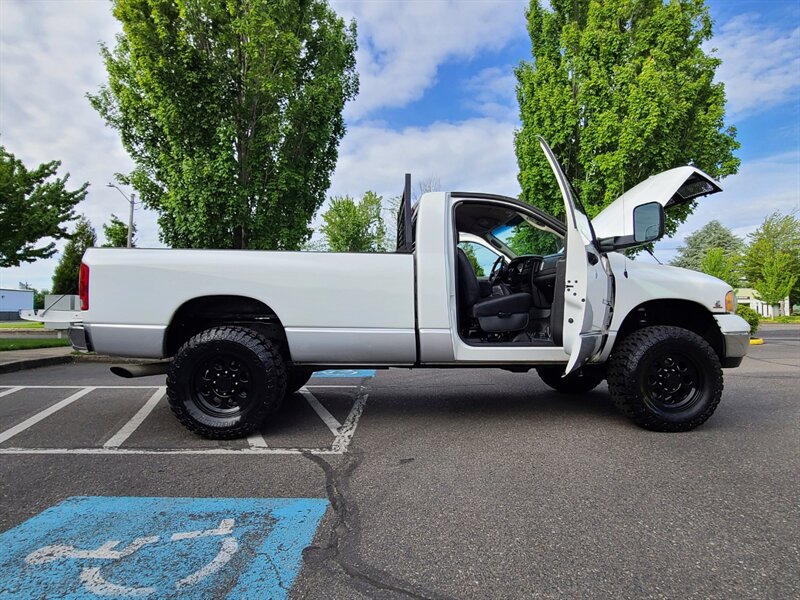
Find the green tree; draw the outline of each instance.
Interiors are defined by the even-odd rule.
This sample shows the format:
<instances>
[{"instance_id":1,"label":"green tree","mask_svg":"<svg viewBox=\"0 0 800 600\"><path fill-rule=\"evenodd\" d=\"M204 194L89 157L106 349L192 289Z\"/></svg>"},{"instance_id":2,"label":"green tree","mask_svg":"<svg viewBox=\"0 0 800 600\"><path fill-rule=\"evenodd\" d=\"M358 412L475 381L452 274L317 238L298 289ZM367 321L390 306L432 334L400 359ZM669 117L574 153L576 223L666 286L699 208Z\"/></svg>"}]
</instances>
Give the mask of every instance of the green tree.
<instances>
[{"instance_id":1,"label":"green tree","mask_svg":"<svg viewBox=\"0 0 800 600\"><path fill-rule=\"evenodd\" d=\"M385 231L384 222L381 214L382 204L382 198L373 192L368 190L359 203L349 196L332 198L328 209L322 216L324 223L320 229L327 239L328 248L334 252L382 252L385 248Z\"/></svg>"},{"instance_id":2,"label":"green tree","mask_svg":"<svg viewBox=\"0 0 800 600\"><path fill-rule=\"evenodd\" d=\"M734 263L738 263L739 258L744 249L744 244L741 238L735 235L726 227L716 220L712 220L700 229L684 237L684 244L678 247L676 258L671 261L671 265L706 272L702 266L707 257L709 250L716 248L721 249L726 259Z\"/></svg>"},{"instance_id":3,"label":"green tree","mask_svg":"<svg viewBox=\"0 0 800 600\"><path fill-rule=\"evenodd\" d=\"M559 251L560 245L557 238L551 233L538 229L526 224L515 226L511 236L506 244L518 255L538 255L543 256L553 254Z\"/></svg>"},{"instance_id":4,"label":"green tree","mask_svg":"<svg viewBox=\"0 0 800 600\"><path fill-rule=\"evenodd\" d=\"M798 274L790 269L794 259L788 254L780 252L765 257L761 269L760 277L754 281L754 287L760 299L771 307L783 301L789 294L798 279ZM771 309L770 314L774 316Z\"/></svg>"},{"instance_id":5,"label":"green tree","mask_svg":"<svg viewBox=\"0 0 800 600\"><path fill-rule=\"evenodd\" d=\"M89 99L108 125L119 131L123 144L135 162L135 170L123 179L137 189L144 204L158 212L161 240L174 247L297 249L311 234L308 223L324 199L337 158L337 146L345 130L342 114L343 104L357 94L358 82L355 70L356 24L346 25L323 0L285 1L263 0L113 0L113 15L123 24L114 49L101 48L110 81Z\"/></svg>"},{"instance_id":6,"label":"green tree","mask_svg":"<svg viewBox=\"0 0 800 600\"><path fill-rule=\"evenodd\" d=\"M82 257L88 248L96 245L96 232L84 215L80 216L76 223L75 229L72 233L54 273L52 294L77 294L79 273Z\"/></svg>"},{"instance_id":7,"label":"green tree","mask_svg":"<svg viewBox=\"0 0 800 600\"><path fill-rule=\"evenodd\" d=\"M460 243L459 248L463 250L472 267L474 272L477 277L485 277L485 271L479 262L476 254L474 245L471 243Z\"/></svg>"},{"instance_id":8,"label":"green tree","mask_svg":"<svg viewBox=\"0 0 800 600\"><path fill-rule=\"evenodd\" d=\"M61 162L53 161L39 165L36 169L30 170L3 146L0 146L0 268L19 266L23 262L32 262L40 258L48 258L56 252L55 243L51 240L67 237L65 223L76 218L73 209L87 195L88 182L72 192L66 189L69 173L59 179L56 174ZM43 238L51 238L47 242L37 245Z\"/></svg>"},{"instance_id":9,"label":"green tree","mask_svg":"<svg viewBox=\"0 0 800 600\"><path fill-rule=\"evenodd\" d=\"M543 9L538 0L531 0L526 16L534 60L521 64L516 70L522 127L514 137L523 199L559 216L564 212L561 196L536 139L537 134L547 138L591 218L630 187L658 172L692 163L717 179L737 172L740 161L732 154L739 146L733 128L724 125L725 92L722 84L713 82L720 60L706 53L701 46L712 37L712 21L702 0L551 0L552 10ZM669 211L665 233L672 234L693 209L694 203Z\"/></svg>"},{"instance_id":10,"label":"green tree","mask_svg":"<svg viewBox=\"0 0 800 600\"><path fill-rule=\"evenodd\" d=\"M737 257L727 255L723 248L716 247L709 249L700 264L698 270L722 280L729 284L732 288L737 289L740 285L740 280Z\"/></svg>"},{"instance_id":11,"label":"green tree","mask_svg":"<svg viewBox=\"0 0 800 600\"><path fill-rule=\"evenodd\" d=\"M106 241L101 247L127 247L128 225L112 213L110 224L103 224L103 230ZM132 232L132 238L131 245L135 248L135 237L137 228L133 223Z\"/></svg>"},{"instance_id":12,"label":"green tree","mask_svg":"<svg viewBox=\"0 0 800 600\"><path fill-rule=\"evenodd\" d=\"M762 268L768 258L780 253L784 253L790 257L786 267L788 272L800 276L800 220L793 214L783 214L779 212L775 212L765 218L764 222L752 233L748 235L749 244L743 258L742 265L743 274L748 281L754 285L756 281L762 278ZM790 297L792 304L800 302L800 280L796 280L790 292Z\"/></svg>"}]
</instances>

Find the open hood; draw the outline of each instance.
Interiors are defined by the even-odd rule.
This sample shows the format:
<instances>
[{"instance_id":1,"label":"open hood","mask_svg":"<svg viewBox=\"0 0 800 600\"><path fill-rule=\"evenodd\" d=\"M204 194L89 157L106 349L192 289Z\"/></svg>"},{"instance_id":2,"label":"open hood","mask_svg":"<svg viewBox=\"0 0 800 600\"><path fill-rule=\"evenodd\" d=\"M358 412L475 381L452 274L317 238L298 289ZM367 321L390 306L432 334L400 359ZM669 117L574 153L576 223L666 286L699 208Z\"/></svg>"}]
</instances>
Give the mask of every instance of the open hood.
<instances>
[{"instance_id":1,"label":"open hood","mask_svg":"<svg viewBox=\"0 0 800 600\"><path fill-rule=\"evenodd\" d=\"M627 191L597 215L591 222L598 239L633 235L633 211L635 207L653 202L657 202L667 209L673 206L686 203L698 197L716 193L722 190L718 182L699 169L689 166L683 166L666 171L650 177Z\"/></svg>"}]
</instances>

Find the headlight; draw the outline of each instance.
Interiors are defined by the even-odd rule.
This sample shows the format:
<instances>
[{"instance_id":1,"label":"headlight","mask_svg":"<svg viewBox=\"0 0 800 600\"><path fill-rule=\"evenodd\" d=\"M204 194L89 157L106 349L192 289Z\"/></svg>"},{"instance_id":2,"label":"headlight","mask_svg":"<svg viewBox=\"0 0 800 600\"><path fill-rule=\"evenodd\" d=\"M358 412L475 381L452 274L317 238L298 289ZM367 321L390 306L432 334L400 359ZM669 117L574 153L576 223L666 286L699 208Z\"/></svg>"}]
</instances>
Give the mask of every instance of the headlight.
<instances>
[{"instance_id":1,"label":"headlight","mask_svg":"<svg viewBox=\"0 0 800 600\"><path fill-rule=\"evenodd\" d=\"M735 313L738 304L736 298L734 291L730 289L727 293L725 297L725 304L726 312L731 313Z\"/></svg>"}]
</instances>

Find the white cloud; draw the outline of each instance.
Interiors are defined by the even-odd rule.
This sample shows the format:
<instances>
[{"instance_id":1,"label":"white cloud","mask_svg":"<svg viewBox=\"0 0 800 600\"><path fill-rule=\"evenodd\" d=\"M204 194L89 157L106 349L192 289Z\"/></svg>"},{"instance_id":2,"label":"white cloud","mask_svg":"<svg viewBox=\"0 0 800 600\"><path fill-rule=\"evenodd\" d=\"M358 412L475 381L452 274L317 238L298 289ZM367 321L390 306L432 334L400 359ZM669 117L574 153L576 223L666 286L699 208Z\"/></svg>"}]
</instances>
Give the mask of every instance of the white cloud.
<instances>
[{"instance_id":1,"label":"white cloud","mask_svg":"<svg viewBox=\"0 0 800 600\"><path fill-rule=\"evenodd\" d=\"M725 83L728 113L728 121L740 120L796 98L800 88L800 26L787 30L763 23L758 15L744 14L735 17L723 24L719 32L706 46L717 48L717 55L723 61L717 72L717 79Z\"/></svg>"},{"instance_id":2,"label":"white cloud","mask_svg":"<svg viewBox=\"0 0 800 600\"><path fill-rule=\"evenodd\" d=\"M512 65L485 68L463 83L467 106L484 116L496 118L503 120L518 120L518 106L516 94L517 80Z\"/></svg>"},{"instance_id":3,"label":"white cloud","mask_svg":"<svg viewBox=\"0 0 800 600\"><path fill-rule=\"evenodd\" d=\"M95 92L106 77L98 46L99 40L111 44L119 27L110 12L110 3L96 1L48 2L24 2L1 0L0 7L0 122L0 142L30 168L51 160L62 160L60 175L70 172L68 187L73 190L87 180L91 185L86 199L76 210L87 215L102 241L102 226L113 212L126 221L128 205L116 190L105 187L115 172L126 172L133 166L114 131L108 129L85 97L86 92ZM26 281L38 288L48 288L57 262L55 258L0 271L0 287L16 287L18 281ZM159 245L154 213L138 208L136 214L140 245L149 246Z\"/></svg>"},{"instance_id":4,"label":"white cloud","mask_svg":"<svg viewBox=\"0 0 800 600\"><path fill-rule=\"evenodd\" d=\"M454 0L430 0L414 2L396 0L380 2L359 2L345 1L333 2L334 9L345 18L356 17L359 30L359 48L357 56L357 66L360 78L360 93L357 99L346 108L345 115L351 120L364 118L377 109L384 107L400 107L418 99L435 83L438 67L449 60L473 58L482 52L500 50L517 37L526 35L524 13L527 3L522 0L469 2Z\"/></svg>"},{"instance_id":5,"label":"white cloud","mask_svg":"<svg viewBox=\"0 0 800 600\"><path fill-rule=\"evenodd\" d=\"M490 119L473 119L456 124L435 123L425 127L414 127L396 131L377 125L353 126L342 144L336 172L333 179L330 195L359 195L370 189L385 197L396 196L402 191L404 172L412 172L412 182L432 177L439 179L444 190L483 191L516 196L520 192L516 177L516 161L513 149L514 124Z\"/></svg>"}]
</instances>

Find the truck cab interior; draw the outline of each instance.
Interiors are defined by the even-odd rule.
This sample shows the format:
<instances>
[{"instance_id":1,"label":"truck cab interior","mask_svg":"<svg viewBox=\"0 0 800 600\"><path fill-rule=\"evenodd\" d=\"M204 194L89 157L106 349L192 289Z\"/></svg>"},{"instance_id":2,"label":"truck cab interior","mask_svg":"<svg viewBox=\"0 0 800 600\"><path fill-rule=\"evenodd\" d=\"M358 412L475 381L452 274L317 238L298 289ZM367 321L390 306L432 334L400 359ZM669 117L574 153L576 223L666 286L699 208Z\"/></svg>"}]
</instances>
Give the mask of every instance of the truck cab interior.
<instances>
[{"instance_id":1,"label":"truck cab interior","mask_svg":"<svg viewBox=\"0 0 800 600\"><path fill-rule=\"evenodd\" d=\"M460 337L468 344L518 344L536 346L561 345L565 262L563 225L549 215L515 209L516 200L506 199L511 202L491 203L478 200L460 202L455 208L455 270Z\"/></svg>"}]
</instances>

